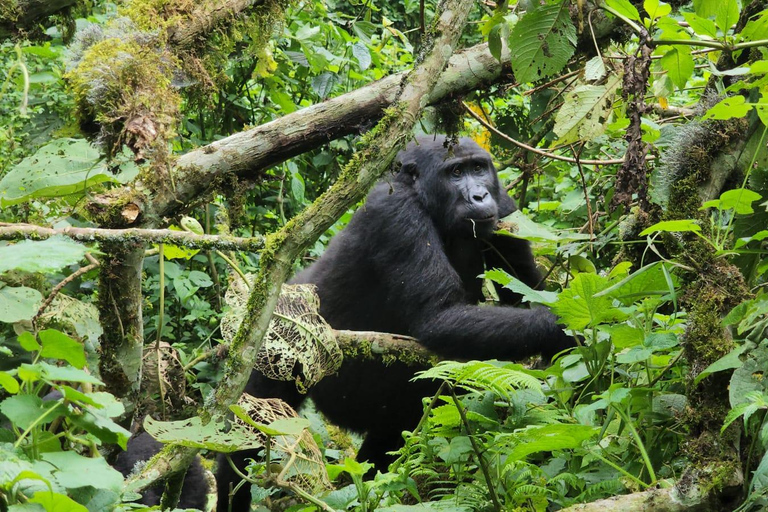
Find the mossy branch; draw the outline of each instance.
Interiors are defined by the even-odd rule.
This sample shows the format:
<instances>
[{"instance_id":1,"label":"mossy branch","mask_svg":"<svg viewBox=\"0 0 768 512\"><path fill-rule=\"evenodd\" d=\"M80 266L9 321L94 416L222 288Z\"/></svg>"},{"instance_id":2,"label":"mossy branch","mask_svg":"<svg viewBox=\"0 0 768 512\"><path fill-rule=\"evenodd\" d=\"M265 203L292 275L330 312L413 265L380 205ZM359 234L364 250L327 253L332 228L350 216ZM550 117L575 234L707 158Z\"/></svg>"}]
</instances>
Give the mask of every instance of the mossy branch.
<instances>
[{"instance_id":1,"label":"mossy branch","mask_svg":"<svg viewBox=\"0 0 768 512\"><path fill-rule=\"evenodd\" d=\"M206 409L200 413L205 423L214 415L224 415L242 393L269 325L282 285L291 271L292 262L305 248L309 246L353 204L363 198L371 186L389 166L410 135L429 94L434 88L442 71L446 66L466 22L473 3L459 0L446 0L439 5L430 36L426 38L424 53L403 83L392 108L377 126L365 139L361 148L333 186L305 210L290 221L278 232L268 237L261 255L259 272L255 278L242 323L231 344L224 375ZM171 445L150 461L142 471L127 481L126 485L136 489L142 489L169 474L181 471L193 460L197 450Z\"/></svg>"},{"instance_id":2,"label":"mossy branch","mask_svg":"<svg viewBox=\"0 0 768 512\"><path fill-rule=\"evenodd\" d=\"M56 229L28 224L20 224L0 223L0 240L19 240L23 239L42 240L55 236L65 236L77 241L85 243L97 242L134 243L138 242L149 243L165 243L197 249L216 249L229 251L233 250L254 252L264 247L264 239L260 236L245 238L236 237L228 235L200 235L184 231L175 231L168 229L142 229L136 228L122 229L89 228L71 227Z\"/></svg>"}]
</instances>

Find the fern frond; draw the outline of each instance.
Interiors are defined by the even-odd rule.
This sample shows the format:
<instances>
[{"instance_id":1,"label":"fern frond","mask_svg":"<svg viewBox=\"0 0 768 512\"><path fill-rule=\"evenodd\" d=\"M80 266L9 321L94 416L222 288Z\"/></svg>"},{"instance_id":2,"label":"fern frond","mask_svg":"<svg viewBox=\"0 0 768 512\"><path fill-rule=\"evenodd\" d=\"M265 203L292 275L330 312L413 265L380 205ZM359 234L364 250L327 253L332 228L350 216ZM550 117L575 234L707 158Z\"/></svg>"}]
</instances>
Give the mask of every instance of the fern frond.
<instances>
[{"instance_id":1,"label":"fern frond","mask_svg":"<svg viewBox=\"0 0 768 512\"><path fill-rule=\"evenodd\" d=\"M450 361L445 361L421 373L415 378L420 379L430 379L445 380L451 382L455 385L470 390L487 390L508 399L512 391L519 389L531 389L543 394L540 380L535 377L526 373L520 365L508 365L500 366L481 361L458 362Z\"/></svg>"}]
</instances>

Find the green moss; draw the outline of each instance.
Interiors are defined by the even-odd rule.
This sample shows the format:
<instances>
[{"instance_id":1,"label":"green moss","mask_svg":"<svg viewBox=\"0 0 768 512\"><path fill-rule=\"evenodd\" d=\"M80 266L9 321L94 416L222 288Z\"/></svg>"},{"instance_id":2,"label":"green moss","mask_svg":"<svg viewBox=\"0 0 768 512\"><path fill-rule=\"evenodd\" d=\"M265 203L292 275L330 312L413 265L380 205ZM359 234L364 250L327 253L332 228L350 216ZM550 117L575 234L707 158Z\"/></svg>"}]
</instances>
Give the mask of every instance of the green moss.
<instances>
[{"instance_id":1,"label":"green moss","mask_svg":"<svg viewBox=\"0 0 768 512\"><path fill-rule=\"evenodd\" d=\"M151 44L141 44L132 38L111 37L97 42L87 48L75 68L66 75L71 85L83 121L98 121L106 138L108 151L113 154L125 143L136 152L145 151L152 147L164 148L168 139L173 136L172 127L176 119L181 98L171 84L171 77L178 66L174 57Z\"/></svg>"}]
</instances>

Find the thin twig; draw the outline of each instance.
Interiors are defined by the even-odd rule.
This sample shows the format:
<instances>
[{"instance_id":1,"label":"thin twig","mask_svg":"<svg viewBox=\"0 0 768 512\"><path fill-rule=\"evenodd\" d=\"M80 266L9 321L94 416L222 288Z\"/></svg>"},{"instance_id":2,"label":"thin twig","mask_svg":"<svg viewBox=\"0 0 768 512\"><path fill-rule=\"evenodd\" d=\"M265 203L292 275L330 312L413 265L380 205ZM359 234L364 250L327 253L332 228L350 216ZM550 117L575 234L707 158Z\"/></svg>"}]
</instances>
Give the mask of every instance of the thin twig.
<instances>
[{"instance_id":1,"label":"thin twig","mask_svg":"<svg viewBox=\"0 0 768 512\"><path fill-rule=\"evenodd\" d=\"M501 512L502 508L500 503L487 466L483 457L482 452L475 439L472 430L465 413L464 409L455 393L453 386L449 382L448 388L459 414L461 420L467 433L467 436L477 457L479 465L483 474L492 501L496 510Z\"/></svg>"},{"instance_id":2,"label":"thin twig","mask_svg":"<svg viewBox=\"0 0 768 512\"><path fill-rule=\"evenodd\" d=\"M35 315L32 320L32 324L36 325L38 319L50 305L54 299L64 287L84 274L98 267L100 263L91 257L93 259L93 263L80 268L59 282L52 290ZM88 253L86 256L90 256Z\"/></svg>"},{"instance_id":3,"label":"thin twig","mask_svg":"<svg viewBox=\"0 0 768 512\"><path fill-rule=\"evenodd\" d=\"M503 133L484 120L478 115L470 109L466 103L461 102L467 113L468 113L487 129L491 131L498 136L520 148L526 150L543 157L570 163L577 163L575 159L554 154L528 145L522 142L516 140ZM620 159L600 160L580 160L581 165L614 165L624 163L624 158ZM645 160L653 160L655 157L648 155Z\"/></svg>"}]
</instances>

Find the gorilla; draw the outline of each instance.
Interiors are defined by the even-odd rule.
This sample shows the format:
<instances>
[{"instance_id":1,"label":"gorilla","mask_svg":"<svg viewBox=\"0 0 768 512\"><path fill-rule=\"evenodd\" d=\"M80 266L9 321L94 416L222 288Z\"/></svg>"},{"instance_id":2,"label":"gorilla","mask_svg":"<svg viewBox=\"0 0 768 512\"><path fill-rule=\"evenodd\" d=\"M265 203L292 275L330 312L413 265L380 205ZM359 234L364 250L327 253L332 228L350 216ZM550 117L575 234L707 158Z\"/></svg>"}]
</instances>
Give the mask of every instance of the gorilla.
<instances>
[{"instance_id":1,"label":"gorilla","mask_svg":"<svg viewBox=\"0 0 768 512\"><path fill-rule=\"evenodd\" d=\"M379 182L345 228L333 238L321 258L294 278L293 283L314 283L320 298L320 314L336 329L385 332L415 337L419 343L443 358L516 360L536 354L549 356L574 345L574 340L565 334L552 313L546 308L483 307L477 304L483 300L482 281L478 276L486 269L502 268L533 288L541 289L543 283L527 241L493 233L499 219L515 211L517 206L502 187L489 154L468 137L452 144L440 136L418 138L397 156L401 167L394 177ZM309 391L309 395L330 421L342 427L366 434L357 459L373 462L377 469L385 470L391 460L385 453L399 448L402 430L414 428L422 414L422 397L435 394L436 384L425 381L409 382L418 369L398 362L385 367L379 361L345 361L336 375L327 377ZM293 383L272 381L254 370L245 391L259 397L280 397L297 409L303 399ZM219 459L219 511L227 511L229 481L237 481L227 463ZM508 289L496 287L501 303L514 306L520 298ZM233 510L246 510L249 497L247 490L234 495ZM238 465L255 453L239 452L234 459Z\"/></svg>"},{"instance_id":2,"label":"gorilla","mask_svg":"<svg viewBox=\"0 0 768 512\"><path fill-rule=\"evenodd\" d=\"M132 473L137 463L147 461L161 450L163 445L146 432L142 432L132 436L128 441L126 451L119 454L112 466L119 471L126 477ZM191 509L204 510L206 505L209 486L202 466L199 457L196 457L188 469L184 480L177 508L182 509ZM142 497L138 502L150 506L160 504L164 486L155 486L144 491Z\"/></svg>"}]
</instances>

